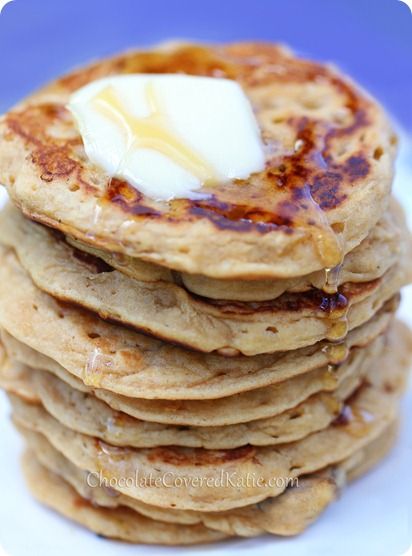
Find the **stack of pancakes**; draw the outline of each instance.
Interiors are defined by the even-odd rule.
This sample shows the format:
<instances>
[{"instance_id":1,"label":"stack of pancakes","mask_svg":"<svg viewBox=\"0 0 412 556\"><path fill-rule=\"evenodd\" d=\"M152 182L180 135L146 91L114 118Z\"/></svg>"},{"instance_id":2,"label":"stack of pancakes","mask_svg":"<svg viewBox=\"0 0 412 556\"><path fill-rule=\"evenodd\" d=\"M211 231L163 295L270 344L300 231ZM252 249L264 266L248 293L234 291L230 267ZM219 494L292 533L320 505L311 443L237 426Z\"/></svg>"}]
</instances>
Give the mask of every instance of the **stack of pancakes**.
<instances>
[{"instance_id":1,"label":"stack of pancakes","mask_svg":"<svg viewBox=\"0 0 412 556\"><path fill-rule=\"evenodd\" d=\"M302 531L334 500L345 483L365 472L387 453L395 437L400 397L406 382L411 346L409 331L394 319L400 288L411 280L412 245L400 208L390 196L396 140L379 106L331 67L298 59L282 47L252 44L211 47L175 44L149 52L134 52L81 69L48 86L4 116L0 123L0 177L13 202L0 215L0 268L1 384L10 395L14 423L28 444L23 468L30 490L42 502L100 534L133 542L183 544L215 541L229 536L292 535ZM106 74L181 72L237 79L249 97L261 128L267 159L265 172L215 187L201 200L153 201L125 182L110 178L87 159L82 141L66 105L72 91Z\"/></svg>"}]
</instances>

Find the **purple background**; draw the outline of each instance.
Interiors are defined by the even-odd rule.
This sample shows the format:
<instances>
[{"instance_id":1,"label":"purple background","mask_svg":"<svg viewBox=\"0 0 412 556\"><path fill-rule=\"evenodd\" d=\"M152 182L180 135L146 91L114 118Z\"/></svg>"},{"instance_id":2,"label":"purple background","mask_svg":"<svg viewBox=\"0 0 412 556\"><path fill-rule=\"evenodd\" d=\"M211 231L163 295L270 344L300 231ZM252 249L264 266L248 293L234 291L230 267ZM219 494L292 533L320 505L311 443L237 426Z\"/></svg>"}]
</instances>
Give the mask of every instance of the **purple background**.
<instances>
[{"instance_id":1,"label":"purple background","mask_svg":"<svg viewBox=\"0 0 412 556\"><path fill-rule=\"evenodd\" d=\"M94 58L137 45L143 45L170 38L188 38L218 41L253 39L286 42L299 52L318 59L334 61L376 95L404 126L412 131L412 16L407 6L396 0L100 0L15 0L4 8L0 18L0 111L5 110L35 87L75 66Z\"/></svg>"}]
</instances>

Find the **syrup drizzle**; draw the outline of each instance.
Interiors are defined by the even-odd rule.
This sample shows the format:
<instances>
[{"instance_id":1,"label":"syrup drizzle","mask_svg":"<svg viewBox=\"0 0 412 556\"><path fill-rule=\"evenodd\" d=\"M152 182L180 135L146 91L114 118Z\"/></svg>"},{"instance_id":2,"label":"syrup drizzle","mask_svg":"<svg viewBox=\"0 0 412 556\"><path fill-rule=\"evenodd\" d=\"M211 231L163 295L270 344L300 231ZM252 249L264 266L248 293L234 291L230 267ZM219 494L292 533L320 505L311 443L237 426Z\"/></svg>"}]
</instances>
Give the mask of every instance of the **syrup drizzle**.
<instances>
[{"instance_id":1,"label":"syrup drizzle","mask_svg":"<svg viewBox=\"0 0 412 556\"><path fill-rule=\"evenodd\" d=\"M82 379L85 384L98 389L101 385L102 379L104 374L111 370L112 363L111 359L106 355L102 351L100 348L96 347L90 353L86 364L82 374Z\"/></svg>"},{"instance_id":2,"label":"syrup drizzle","mask_svg":"<svg viewBox=\"0 0 412 556\"><path fill-rule=\"evenodd\" d=\"M331 341L338 341L343 339L348 333L348 323L347 314L349 309L349 305L347 302L345 307L339 311L334 313L334 318L328 320L329 328L327 335L327 339ZM336 295L338 291L338 287L340 282L340 278L342 267L342 261L339 264L332 268L325 268L325 282L323 286L323 291L330 295ZM336 356L337 357L344 356L345 359L348 354L347 348L341 343L336 346L332 346L329 348L332 353L332 357Z\"/></svg>"},{"instance_id":3,"label":"syrup drizzle","mask_svg":"<svg viewBox=\"0 0 412 556\"><path fill-rule=\"evenodd\" d=\"M340 281L340 277L342 268L342 264L339 264L332 268L325 268L325 281L323 289L326 293L333 294L337 293Z\"/></svg>"},{"instance_id":4,"label":"syrup drizzle","mask_svg":"<svg viewBox=\"0 0 412 556\"><path fill-rule=\"evenodd\" d=\"M96 458L95 462L99 475L99 486L106 488L111 488L116 485L116 478L119 471L126 477L126 469L124 463L125 454L127 450L119 447L109 445L98 439L95 440Z\"/></svg>"},{"instance_id":5,"label":"syrup drizzle","mask_svg":"<svg viewBox=\"0 0 412 556\"><path fill-rule=\"evenodd\" d=\"M303 199L301 206L304 210L300 211L295 217L294 222L298 228L306 231L311 237L323 266L327 268L336 268L341 265L343 258L343 246L340 238L332 228L327 218L325 213L313 197L309 186L305 184L301 190ZM335 291L326 289L327 293L336 293L337 289ZM326 278L331 274L328 272Z\"/></svg>"},{"instance_id":6,"label":"syrup drizzle","mask_svg":"<svg viewBox=\"0 0 412 556\"><path fill-rule=\"evenodd\" d=\"M149 108L149 116L139 118L131 114L123 105L112 86L107 86L93 98L93 104L104 114L123 130L126 135L127 141L126 153L121 162L118 171L120 173L128 158L136 148L145 148L154 150L173 160L177 164L199 179L202 184L209 185L217 181L216 173L212 166L173 133L165 111L162 107L152 81L146 85L146 98Z\"/></svg>"},{"instance_id":7,"label":"syrup drizzle","mask_svg":"<svg viewBox=\"0 0 412 556\"><path fill-rule=\"evenodd\" d=\"M327 355L330 365L337 365L341 363L346 360L348 356L350 351L348 347L345 343L341 342L336 344L328 344L323 347L322 351Z\"/></svg>"},{"instance_id":8,"label":"syrup drizzle","mask_svg":"<svg viewBox=\"0 0 412 556\"><path fill-rule=\"evenodd\" d=\"M348 299L341 293L337 291L333 294L328 294L324 295L319 308L328 314L324 317L327 325L326 339L333 342L338 342L344 339L348 333L349 325L347 317L350 305ZM333 355L337 357L344 354L344 349L335 345L335 352L332 347L330 349ZM339 350L343 350L340 353Z\"/></svg>"},{"instance_id":9,"label":"syrup drizzle","mask_svg":"<svg viewBox=\"0 0 412 556\"><path fill-rule=\"evenodd\" d=\"M347 316L345 315L335 319L328 319L329 328L326 335L326 338L331 341L339 341L343 339L347 335L348 331L348 323Z\"/></svg>"}]
</instances>

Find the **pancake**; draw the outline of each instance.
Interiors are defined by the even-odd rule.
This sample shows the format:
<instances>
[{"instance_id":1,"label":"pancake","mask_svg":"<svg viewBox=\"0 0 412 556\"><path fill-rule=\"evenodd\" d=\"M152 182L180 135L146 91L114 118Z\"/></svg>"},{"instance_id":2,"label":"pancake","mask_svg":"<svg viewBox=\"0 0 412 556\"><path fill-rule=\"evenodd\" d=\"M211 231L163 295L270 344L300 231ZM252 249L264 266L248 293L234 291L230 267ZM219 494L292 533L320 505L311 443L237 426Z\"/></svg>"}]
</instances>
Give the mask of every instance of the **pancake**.
<instances>
[{"instance_id":1,"label":"pancake","mask_svg":"<svg viewBox=\"0 0 412 556\"><path fill-rule=\"evenodd\" d=\"M383 354L384 340L383 337L372 349L368 349L366 354L362 354L362 361L358 368L344 375L337 388L329 394L322 392L312 395L295 407L271 417L235 425L229 425L217 427L205 426L198 427L165 425L136 419L124 413L114 410L110 406L93 395L80 391L49 373L31 368L15 361L8 361L2 367L0 373L0 386L7 391L16 394L30 402L42 404L46 410L62 424L75 431L95 437L115 446L150 447L171 445L212 449L223 449L236 448L247 444L260 446L281 444L298 440L314 432L327 427L340 413L344 402L360 385L367 375L368 371L373 371L379 358ZM242 414L242 420L247 418L249 414L247 407L240 403L239 408ZM281 400L283 391L289 389L286 382L284 386L278 393ZM216 413L221 412L224 407L216 407ZM270 405L263 397L262 405ZM249 411L254 411L254 402ZM271 404L275 407L276 397ZM203 418L201 424L208 420Z\"/></svg>"},{"instance_id":2,"label":"pancake","mask_svg":"<svg viewBox=\"0 0 412 556\"><path fill-rule=\"evenodd\" d=\"M22 269L12 252L5 253L0 246L0 326L21 342L52 359L86 384L95 388L103 388L128 397L174 399L208 399L221 397L275 383L330 363L337 364L347 357L350 347L365 344L382 331L389 322L396 299L384 306L382 312L366 325L351 332L341 345L322 343L304 350L257 357L226 357L198 354L174 347L116 325L105 322L92 314L66 304L59 303L50 296L41 292Z\"/></svg>"},{"instance_id":3,"label":"pancake","mask_svg":"<svg viewBox=\"0 0 412 556\"><path fill-rule=\"evenodd\" d=\"M284 294L274 301L255 303L215 301L194 297L181 287L170 283L148 283L131 279L119 272L83 257L64 242L56 240L55 235L23 218L15 209L10 207L0 219L0 236L2 244L15 250L20 262L37 286L59 300L78 304L96 312L102 317L132 326L141 331L203 351L235 350L247 355L295 349L326 339L341 339L348 330L362 324L405 284L412 280L412 241L405 226L397 263L381 277L371 282L354 284L346 283L336 293L328 295L316 289L301 293Z\"/></svg>"},{"instance_id":4,"label":"pancake","mask_svg":"<svg viewBox=\"0 0 412 556\"><path fill-rule=\"evenodd\" d=\"M207 298L240 301L265 301L275 299L286 292L304 292L314 288L327 290L332 293L340 286L347 282L370 282L380 277L396 262L400 249L401 232L405 229L405 219L402 209L392 197L389 208L369 234L355 249L346 255L341 265L330 272L323 270L307 275L288 279L268 280L220 280L197 274L181 273L119 253L115 253L98 249L67 236L66 241L78 249L99 258L117 270L136 280L147 282L172 282L185 287L188 291Z\"/></svg>"},{"instance_id":5,"label":"pancake","mask_svg":"<svg viewBox=\"0 0 412 556\"><path fill-rule=\"evenodd\" d=\"M268 532L272 534L286 536L300 533L336 498L345 482L364 473L381 459L391 447L396 436L396 427L390 426L378 438L337 466L327 468L319 472L300 478L297 484L287 488L283 494L275 498L269 498L258 504L223 512L199 512L160 508L150 506L131 498L100 486L89 487L88 473L76 467L52 446L42 435L29 431L21 431L33 452L25 456L23 463L26 476L28 475L27 466L34 459L34 464L30 464L29 473L37 465L36 458L50 472L62 478L84 499L96 506L108 508L128 507L140 514L167 523L196 524L201 523L228 535L253 536ZM38 493L34 487L34 496ZM66 495L66 504L70 497Z\"/></svg>"},{"instance_id":6,"label":"pancake","mask_svg":"<svg viewBox=\"0 0 412 556\"><path fill-rule=\"evenodd\" d=\"M332 411L336 409L337 401L342 400L366 373L372 364L375 357L379 357L384 349L385 337L379 337L369 348L354 348L346 362L336 367L321 368L273 385L240 393L234 396L210 400L149 400L115 396L100 389L93 389L94 396L116 410L141 420L178 426L207 427L219 427L275 417L290 410L286 417L286 421L294 418L301 413L297 406L317 393L328 392L332 395L329 398ZM78 391L89 393L82 383L49 363L43 370L48 370ZM23 369L23 373L30 376L30 369Z\"/></svg>"},{"instance_id":7,"label":"pancake","mask_svg":"<svg viewBox=\"0 0 412 556\"><path fill-rule=\"evenodd\" d=\"M145 52L136 51L98 62L59 79L17 106L0 120L0 182L5 184L13 201L29 217L89 244L182 271L218 278L246 279L285 278L303 275L339 264L342 258L365 238L384 212L391 184L396 138L379 106L332 67L300 59L284 48L270 44L241 43L223 46L176 45ZM266 154L266 169L246 180L202 188L210 197L200 201L181 199L165 202L151 200L125 182L109 177L87 159L81 138L66 105L71 93L91 81L108 75L138 73L180 73L224 77L236 80L250 99L260 126Z\"/></svg>"},{"instance_id":8,"label":"pancake","mask_svg":"<svg viewBox=\"0 0 412 556\"><path fill-rule=\"evenodd\" d=\"M221 540L227 536L200 525L181 525L156 521L145 517L127 508L106 509L95 506L79 496L66 482L40 465L31 453L26 453L23 460L23 470L29 489L38 500L67 517L83 525L103 537L118 539L132 543L139 543L163 545L186 545L203 543Z\"/></svg>"},{"instance_id":9,"label":"pancake","mask_svg":"<svg viewBox=\"0 0 412 556\"><path fill-rule=\"evenodd\" d=\"M325 430L315 433L300 441L273 447L257 447L247 446L233 450L208 450L171 447L140 449L114 447L95 438L74 432L62 425L39 406L28 403L12 395L13 419L19 426L43 434L53 446L75 465L91 472L99 474L120 492L149 504L167 508L202 511L222 511L255 503L284 492L289 480L321 469L347 459L378 437L394 421L398 410L399 398L405 386L410 359L410 333L396 336L392 335L386 351L375 371L348 402L340 418ZM227 476L235 478L235 489L231 481L224 481ZM172 481L161 481L166 476L171 477ZM255 477L254 481L245 480L247 476ZM137 469L140 479L135 481Z\"/></svg>"},{"instance_id":10,"label":"pancake","mask_svg":"<svg viewBox=\"0 0 412 556\"><path fill-rule=\"evenodd\" d=\"M29 489L38 500L67 517L103 537L118 539L133 543L180 545L210 542L223 539L226 535L199 525L181 525L152 520L141 515L127 508L101 508L80 497L78 493L65 481L57 475L49 471L38 463L29 451L25 456L23 463L23 469ZM297 521L296 516L292 521Z\"/></svg>"},{"instance_id":11,"label":"pancake","mask_svg":"<svg viewBox=\"0 0 412 556\"><path fill-rule=\"evenodd\" d=\"M0 366L0 388L8 392L10 392L32 403L36 403L39 401L39 397L33 384L35 369L30 369L20 363L11 361L7 355L5 355ZM0 350L3 351L3 347L1 346Z\"/></svg>"}]
</instances>

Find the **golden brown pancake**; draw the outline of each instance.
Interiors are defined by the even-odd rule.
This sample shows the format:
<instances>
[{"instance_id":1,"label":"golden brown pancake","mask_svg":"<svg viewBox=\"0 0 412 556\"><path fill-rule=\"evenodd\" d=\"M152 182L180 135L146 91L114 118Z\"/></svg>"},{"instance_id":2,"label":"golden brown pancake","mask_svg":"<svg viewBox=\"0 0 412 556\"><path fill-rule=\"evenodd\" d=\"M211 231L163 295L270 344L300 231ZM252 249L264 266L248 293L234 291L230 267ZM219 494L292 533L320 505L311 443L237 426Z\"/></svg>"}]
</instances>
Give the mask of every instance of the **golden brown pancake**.
<instances>
[{"instance_id":1,"label":"golden brown pancake","mask_svg":"<svg viewBox=\"0 0 412 556\"><path fill-rule=\"evenodd\" d=\"M352 251L345 256L342 264L332 270L321 270L308 275L276 280L244 280L214 279L207 276L174 271L133 257L96 248L67 236L66 241L79 250L90 255L82 257L96 266L104 267L104 263L135 280L152 283L174 283L203 298L252 302L272 300L287 292L292 293L305 292L313 288L322 289L331 293L347 282L361 283L375 280L383 275L395 263L399 253L401 238L405 230L405 216L401 206L391 197L389 208L364 240Z\"/></svg>"},{"instance_id":2,"label":"golden brown pancake","mask_svg":"<svg viewBox=\"0 0 412 556\"><path fill-rule=\"evenodd\" d=\"M241 43L223 46L176 45L145 52L136 51L98 62L61 78L14 108L0 121L0 182L5 184L13 200L27 216L90 244L179 270L219 278L282 278L303 275L339 264L343 256L361 242L383 213L392 181L392 169L396 140L379 106L336 70L328 66L298 58L282 47L268 44ZM260 126L266 154L266 169L244 180L203 189L212 196L202 201L178 200L158 202L144 196L126 182L111 178L87 160L81 138L66 105L72 92L93 80L109 75L139 73L178 73L224 77L238 81L251 101Z\"/></svg>"}]
</instances>

